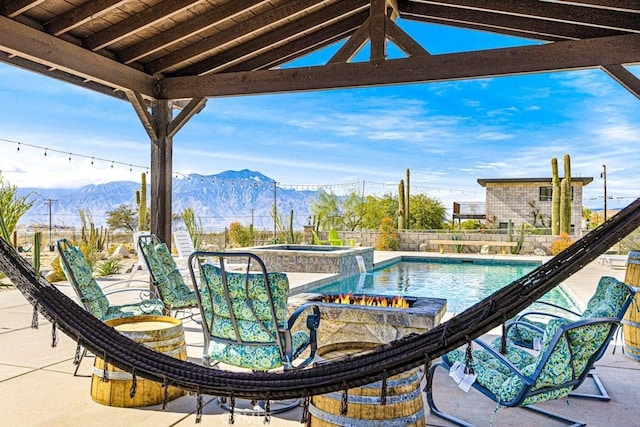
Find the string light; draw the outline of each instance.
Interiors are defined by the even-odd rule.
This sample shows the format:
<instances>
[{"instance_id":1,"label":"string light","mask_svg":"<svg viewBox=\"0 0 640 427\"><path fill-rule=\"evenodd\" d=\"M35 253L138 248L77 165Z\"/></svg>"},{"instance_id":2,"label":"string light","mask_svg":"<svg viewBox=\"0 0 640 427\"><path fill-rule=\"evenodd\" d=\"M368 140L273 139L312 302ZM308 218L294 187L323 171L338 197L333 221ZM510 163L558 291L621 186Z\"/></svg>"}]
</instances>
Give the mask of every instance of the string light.
<instances>
[{"instance_id":1,"label":"string light","mask_svg":"<svg viewBox=\"0 0 640 427\"><path fill-rule=\"evenodd\" d=\"M47 148L45 148L44 153L45 158L47 155Z\"/></svg>"}]
</instances>

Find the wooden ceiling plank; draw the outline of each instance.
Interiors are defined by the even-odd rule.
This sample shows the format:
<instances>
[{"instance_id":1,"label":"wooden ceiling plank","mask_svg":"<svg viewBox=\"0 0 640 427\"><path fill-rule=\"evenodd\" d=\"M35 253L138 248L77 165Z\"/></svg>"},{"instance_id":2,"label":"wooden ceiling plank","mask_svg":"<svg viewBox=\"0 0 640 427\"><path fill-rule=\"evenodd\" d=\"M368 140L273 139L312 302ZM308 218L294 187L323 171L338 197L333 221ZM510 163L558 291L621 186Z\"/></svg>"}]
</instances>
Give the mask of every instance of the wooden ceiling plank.
<instances>
[{"instance_id":1,"label":"wooden ceiling plank","mask_svg":"<svg viewBox=\"0 0 640 427\"><path fill-rule=\"evenodd\" d=\"M304 36L293 40L279 47L278 49L265 52L259 55L248 58L229 67L225 67L224 72L237 72L263 70L284 65L298 58L318 50L337 43L350 37L359 29L362 27L362 23L368 19L369 15L368 9L363 11L347 19L342 20L334 25L311 32Z\"/></svg>"},{"instance_id":2,"label":"wooden ceiling plank","mask_svg":"<svg viewBox=\"0 0 640 427\"><path fill-rule=\"evenodd\" d=\"M75 28L85 23L99 15L124 4L128 0L94 0L82 4L60 15L46 23L44 27L46 32L53 35L58 36Z\"/></svg>"},{"instance_id":3,"label":"wooden ceiling plank","mask_svg":"<svg viewBox=\"0 0 640 427\"><path fill-rule=\"evenodd\" d=\"M640 13L640 3L636 0L543 0L541 1L556 3L574 5L598 8L608 10L615 10L636 13Z\"/></svg>"},{"instance_id":4,"label":"wooden ceiling plank","mask_svg":"<svg viewBox=\"0 0 640 427\"><path fill-rule=\"evenodd\" d=\"M364 46L369 38L369 16L362 24L356 31L338 50L329 60L327 63L345 63L350 61Z\"/></svg>"},{"instance_id":5,"label":"wooden ceiling plank","mask_svg":"<svg viewBox=\"0 0 640 427\"><path fill-rule=\"evenodd\" d=\"M386 18L387 22L386 23L387 38L391 41L408 55L411 56L429 55L429 52L403 30L393 21L389 18Z\"/></svg>"},{"instance_id":6,"label":"wooden ceiling plank","mask_svg":"<svg viewBox=\"0 0 640 427\"><path fill-rule=\"evenodd\" d=\"M252 57L233 66L225 68L225 72L232 72L251 71L270 68L285 64L295 59L317 50L338 42L348 37L358 30L363 27L362 23L368 19L369 15L368 10L364 10L358 14L330 26L311 33L303 37L294 40L280 47L276 50L269 51L257 56Z\"/></svg>"},{"instance_id":7,"label":"wooden ceiling plank","mask_svg":"<svg viewBox=\"0 0 640 427\"><path fill-rule=\"evenodd\" d=\"M157 4L131 16L131 17L109 27L102 31L97 32L85 38L83 41L84 46L89 50L96 51L104 48L132 34L144 29L190 8L205 0L166 0L161 3Z\"/></svg>"},{"instance_id":8,"label":"wooden ceiling plank","mask_svg":"<svg viewBox=\"0 0 640 427\"><path fill-rule=\"evenodd\" d=\"M294 2L287 2L283 5L270 11L255 17L242 25L236 25L211 37L204 39L185 48L171 53L155 60L145 65L145 69L152 74L161 73L167 69L189 60L211 50L218 48L252 33L256 32L261 29L269 27L288 19L293 19L302 12L317 8L318 4L318 0L301 0Z\"/></svg>"},{"instance_id":9,"label":"wooden ceiling plank","mask_svg":"<svg viewBox=\"0 0 640 427\"><path fill-rule=\"evenodd\" d=\"M13 18L17 16L22 14L30 9L35 7L44 2L46 0L17 0L13 1L2 1L0 4L0 14L10 18Z\"/></svg>"},{"instance_id":10,"label":"wooden ceiling plank","mask_svg":"<svg viewBox=\"0 0 640 427\"><path fill-rule=\"evenodd\" d=\"M154 141L158 139L158 135L153 124L153 120L151 114L148 109L146 102L141 94L137 92L127 90L125 93L128 99L132 105L140 121L147 133L151 140Z\"/></svg>"},{"instance_id":11,"label":"wooden ceiling plank","mask_svg":"<svg viewBox=\"0 0 640 427\"><path fill-rule=\"evenodd\" d=\"M27 26L0 15L0 50L23 57L31 61L70 73L79 77L122 90L130 89L151 97L155 97L157 80L146 74L107 58Z\"/></svg>"},{"instance_id":12,"label":"wooden ceiling plank","mask_svg":"<svg viewBox=\"0 0 640 427\"><path fill-rule=\"evenodd\" d=\"M386 57L386 32L385 28L386 20L386 0L372 0L370 8L370 26L369 30L370 48L370 61L376 62L379 61L384 61Z\"/></svg>"},{"instance_id":13,"label":"wooden ceiling plank","mask_svg":"<svg viewBox=\"0 0 640 427\"><path fill-rule=\"evenodd\" d=\"M617 30L625 32L640 32L640 21L636 14L611 10L604 10L593 8L580 7L572 5L526 0L446 0L440 1L416 0L420 3L438 5L449 7L484 11L551 21Z\"/></svg>"},{"instance_id":14,"label":"wooden ceiling plank","mask_svg":"<svg viewBox=\"0 0 640 427\"><path fill-rule=\"evenodd\" d=\"M439 23L466 28L475 29L540 40L580 39L584 38L603 37L623 34L622 32L604 28L596 28L580 25L541 20L533 18L513 15L509 15L469 9L454 9L438 5L429 5L421 3L411 2L402 8L401 17L424 22Z\"/></svg>"},{"instance_id":15,"label":"wooden ceiling plank","mask_svg":"<svg viewBox=\"0 0 640 427\"><path fill-rule=\"evenodd\" d=\"M188 122L190 118L197 114L205 107L207 100L206 98L194 98L190 100L190 101L171 122L168 126L167 133L167 137L171 138L175 136L180 129Z\"/></svg>"},{"instance_id":16,"label":"wooden ceiling plank","mask_svg":"<svg viewBox=\"0 0 640 427\"><path fill-rule=\"evenodd\" d=\"M300 34L311 31L318 26L322 26L327 22L343 19L362 10L368 9L368 0L342 0L332 6L266 33L251 41L183 69L176 73L176 75L196 75L208 73L214 70L218 71L227 67L233 62L237 61L245 56L254 56L256 52L262 52L277 49L281 45L285 44L284 40L300 37Z\"/></svg>"},{"instance_id":17,"label":"wooden ceiling plank","mask_svg":"<svg viewBox=\"0 0 640 427\"><path fill-rule=\"evenodd\" d=\"M180 24L151 38L142 41L118 53L118 56L123 63L128 64L185 39L199 32L206 30L235 17L239 14L248 11L269 1L267 0L257 2L254 0L235 0L217 7L212 10L208 13L197 16L190 20Z\"/></svg>"},{"instance_id":18,"label":"wooden ceiling plank","mask_svg":"<svg viewBox=\"0 0 640 427\"><path fill-rule=\"evenodd\" d=\"M621 65L618 64L614 65L606 65L601 68L622 86L630 92L635 96L640 99L640 79Z\"/></svg>"},{"instance_id":19,"label":"wooden ceiling plank","mask_svg":"<svg viewBox=\"0 0 640 427\"><path fill-rule=\"evenodd\" d=\"M160 83L160 94L164 98L212 97L357 87L480 78L598 67L602 65L634 63L640 63L640 35L633 34L596 39L574 40L546 44L416 57L389 60L375 66L369 63L330 64L317 67L294 68L236 73L222 73L196 77L180 77L163 79Z\"/></svg>"}]
</instances>

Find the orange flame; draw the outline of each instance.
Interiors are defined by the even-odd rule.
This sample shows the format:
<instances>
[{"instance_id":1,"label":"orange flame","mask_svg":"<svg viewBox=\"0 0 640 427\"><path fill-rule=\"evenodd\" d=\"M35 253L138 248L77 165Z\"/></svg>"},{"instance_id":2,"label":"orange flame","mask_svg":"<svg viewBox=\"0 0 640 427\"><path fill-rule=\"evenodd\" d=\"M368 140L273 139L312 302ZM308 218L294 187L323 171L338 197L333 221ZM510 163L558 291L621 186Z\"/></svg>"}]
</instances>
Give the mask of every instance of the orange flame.
<instances>
[{"instance_id":1,"label":"orange flame","mask_svg":"<svg viewBox=\"0 0 640 427\"><path fill-rule=\"evenodd\" d=\"M392 297L376 296L365 296L367 295L357 296L349 293L347 294L340 294L336 296L328 295L323 296L321 302L326 303L330 303L350 305L357 305L378 307L409 308L409 302L401 296Z\"/></svg>"}]
</instances>

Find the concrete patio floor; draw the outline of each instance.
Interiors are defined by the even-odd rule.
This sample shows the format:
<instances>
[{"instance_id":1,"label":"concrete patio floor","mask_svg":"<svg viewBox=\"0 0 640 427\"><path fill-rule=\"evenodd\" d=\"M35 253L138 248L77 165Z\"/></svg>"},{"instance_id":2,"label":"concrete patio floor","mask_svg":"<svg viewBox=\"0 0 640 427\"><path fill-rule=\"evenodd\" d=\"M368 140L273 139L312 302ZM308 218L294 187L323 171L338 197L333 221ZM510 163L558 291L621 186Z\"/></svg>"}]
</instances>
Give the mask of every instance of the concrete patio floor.
<instances>
[{"instance_id":1,"label":"concrete patio floor","mask_svg":"<svg viewBox=\"0 0 640 427\"><path fill-rule=\"evenodd\" d=\"M72 375L75 367L72 363L76 342L59 332L59 342L55 348L51 348L51 326L41 315L38 329L31 329L32 308L17 290L0 291L0 422L0 426L161 426L179 426L196 425L196 396L184 396L168 403L167 409L162 410L160 405L136 408L122 408L106 406L92 401L90 387L93 358L84 358L77 376ZM543 407L587 422L589 426L640 426L640 363L623 355L620 337L596 365L599 376L612 398L608 403L574 398L543 403ZM472 390L466 393L456 387L443 370L438 370L434 382L434 396L439 407L479 426L553 426L562 424L521 409L502 408L496 411L496 405L487 398ZM594 262L564 282L565 289L579 305L584 306L601 276L607 275L624 279L624 268L609 268ZM193 363L200 363L203 339L201 330L195 322L188 321L184 323L188 357ZM207 395L200 426L216 426L228 424L228 415L219 408L213 397ZM300 426L301 409L273 415L270 426ZM292 292L302 289L306 283L328 277L324 275L293 273L290 277ZM388 253L376 252L376 262L400 255L415 256L441 256L433 253ZM263 425L263 418L236 415L235 425ZM450 426L448 422L431 414L425 404L426 417L428 426ZM73 293L66 283L59 283L59 288L69 295ZM588 391L592 386L588 380L581 388ZM137 278L144 278L145 272L139 272ZM496 331L487 335L489 340ZM510 257L495 256L505 260Z\"/></svg>"}]
</instances>

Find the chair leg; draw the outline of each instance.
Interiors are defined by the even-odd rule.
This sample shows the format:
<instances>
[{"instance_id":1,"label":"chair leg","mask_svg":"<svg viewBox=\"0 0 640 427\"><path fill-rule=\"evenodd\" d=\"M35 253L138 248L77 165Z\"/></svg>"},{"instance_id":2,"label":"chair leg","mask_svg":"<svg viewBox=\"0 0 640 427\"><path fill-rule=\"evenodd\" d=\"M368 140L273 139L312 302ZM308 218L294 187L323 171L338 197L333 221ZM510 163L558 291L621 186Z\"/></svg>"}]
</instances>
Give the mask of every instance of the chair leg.
<instances>
[{"instance_id":1,"label":"chair leg","mask_svg":"<svg viewBox=\"0 0 640 427\"><path fill-rule=\"evenodd\" d=\"M76 351L76 355L73 362L76 366L73 376L81 376L77 374L79 369L82 361L85 357L89 357L87 356L88 350L87 352L86 348L82 347L80 343L78 343L77 346ZM84 377L89 377L86 375L81 375Z\"/></svg>"},{"instance_id":2,"label":"chair leg","mask_svg":"<svg viewBox=\"0 0 640 427\"><path fill-rule=\"evenodd\" d=\"M595 368L593 368L589 371L588 375L593 381L599 393L585 393L573 391L568 395L571 397L590 399L593 399L601 401L610 401L611 398L604 386L600 380L597 374L594 372Z\"/></svg>"},{"instance_id":3,"label":"chair leg","mask_svg":"<svg viewBox=\"0 0 640 427\"><path fill-rule=\"evenodd\" d=\"M532 411L553 419L564 422L568 423L568 427L583 427L587 425L586 422L581 421L553 412L533 406L525 406L521 408Z\"/></svg>"},{"instance_id":4,"label":"chair leg","mask_svg":"<svg viewBox=\"0 0 640 427\"><path fill-rule=\"evenodd\" d=\"M428 378L428 382L426 388L426 397L427 403L431 412L437 416L447 420L457 425L465 427L474 427L474 425L446 413L438 409L433 399L433 379L435 371L438 367L442 367L443 369L447 370L447 366L442 362L437 362L432 364Z\"/></svg>"}]
</instances>

